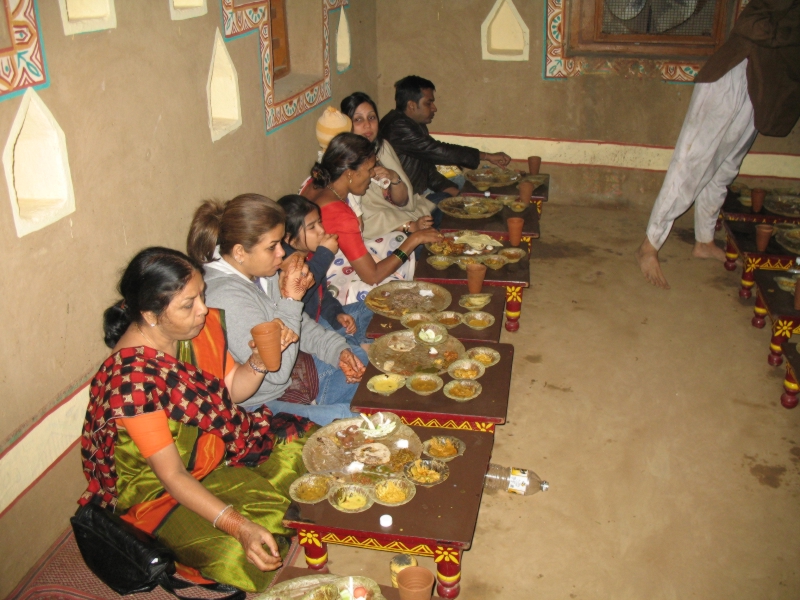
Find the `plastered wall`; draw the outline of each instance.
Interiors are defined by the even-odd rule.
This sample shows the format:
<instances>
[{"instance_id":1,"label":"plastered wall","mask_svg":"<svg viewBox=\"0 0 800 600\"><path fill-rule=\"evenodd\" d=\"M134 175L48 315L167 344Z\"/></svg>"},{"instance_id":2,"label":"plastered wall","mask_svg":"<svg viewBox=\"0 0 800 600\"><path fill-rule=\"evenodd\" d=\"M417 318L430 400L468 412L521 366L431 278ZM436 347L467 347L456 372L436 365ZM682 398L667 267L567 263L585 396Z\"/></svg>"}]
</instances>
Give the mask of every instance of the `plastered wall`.
<instances>
[{"instance_id":1,"label":"plastered wall","mask_svg":"<svg viewBox=\"0 0 800 600\"><path fill-rule=\"evenodd\" d=\"M16 236L5 185L0 185L0 250L4 259L0 329L4 333L0 353L2 392L0 399L0 451L75 386L86 381L109 352L102 343L101 312L117 298L114 288L121 268L141 247L157 244L184 249L188 225L196 205L204 198L228 199L242 192L259 192L274 198L297 190L316 156L315 122L324 106L273 133L265 135L257 33L226 44L238 72L243 119L241 128L212 144L207 124L206 84L215 30L221 25L218 1L210 0L207 16L171 22L167 0L117 2L117 29L68 37L63 34L57 2L38 2L51 84L39 93L65 132L78 210L69 217L20 239ZM85 483L75 449L0 518L0 597L4 597L65 528ZM347 9L352 35L352 69L332 76L333 103L357 89L376 95L375 3L357 0ZM0 139L5 140L21 98L0 102ZM339 14L331 13L331 28L335 33Z\"/></svg>"},{"instance_id":2,"label":"plastered wall","mask_svg":"<svg viewBox=\"0 0 800 600\"><path fill-rule=\"evenodd\" d=\"M589 140L674 147L694 86L683 84L667 84L658 79L628 79L614 75L585 75L558 81L543 81L544 2L514 1L517 9L530 30L530 61L502 62L481 60L480 27L492 7L494 0L407 0L401 3L388 0L377 0L379 108L382 114L394 107L394 82L407 74L417 74L435 82L438 113L429 128L432 132L465 133L532 137L559 140ZM551 201L632 203L650 207L663 179L663 174L593 167L561 167L545 165L543 171L552 173ZM758 137L753 151L800 154L800 127L787 138Z\"/></svg>"}]
</instances>

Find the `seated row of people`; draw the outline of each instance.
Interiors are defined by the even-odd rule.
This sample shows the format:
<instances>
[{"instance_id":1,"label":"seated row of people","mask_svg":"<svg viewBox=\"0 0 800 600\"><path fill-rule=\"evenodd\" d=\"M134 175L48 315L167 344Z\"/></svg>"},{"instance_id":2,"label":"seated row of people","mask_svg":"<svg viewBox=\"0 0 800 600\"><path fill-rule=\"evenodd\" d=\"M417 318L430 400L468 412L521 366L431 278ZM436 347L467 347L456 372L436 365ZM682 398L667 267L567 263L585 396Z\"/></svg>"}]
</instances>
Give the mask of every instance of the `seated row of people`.
<instances>
[{"instance_id":1,"label":"seated row of people","mask_svg":"<svg viewBox=\"0 0 800 600\"><path fill-rule=\"evenodd\" d=\"M404 162L380 136L376 103L360 92L341 103L353 124L353 131L337 135L311 172L312 178L299 195L286 195L278 203L258 194L242 194L227 202L206 201L196 210L187 239L187 254L156 246L137 253L125 270L117 288L122 298L104 312L104 338L112 353L93 378L81 443L83 467L89 484L79 503L95 503L116 511L123 519L169 546L184 566L180 574L199 581L208 578L249 591L265 590L286 553L292 532L281 524L289 502L289 485L305 471L301 451L309 435L319 426L350 415L349 404L366 367L366 330L372 314L361 301L369 288L391 277L413 279L414 250L421 244L442 239L433 226L433 204L420 195L420 185L408 178ZM281 363L277 371L268 371L251 338L250 329L269 320L281 325ZM432 83L429 91L418 97L433 115ZM349 199L367 209L363 220L350 208ZM390 180L388 189L374 184L374 178ZM474 167L480 153L466 157Z\"/></svg>"}]
</instances>

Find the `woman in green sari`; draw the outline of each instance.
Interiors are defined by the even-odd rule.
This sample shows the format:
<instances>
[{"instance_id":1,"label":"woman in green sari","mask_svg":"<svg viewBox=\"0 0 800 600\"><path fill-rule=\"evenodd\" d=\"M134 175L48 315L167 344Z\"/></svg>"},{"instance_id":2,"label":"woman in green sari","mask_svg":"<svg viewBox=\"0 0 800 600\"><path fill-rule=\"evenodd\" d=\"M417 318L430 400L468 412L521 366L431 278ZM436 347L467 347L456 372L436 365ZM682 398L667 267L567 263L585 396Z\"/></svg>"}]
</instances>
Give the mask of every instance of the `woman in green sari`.
<instances>
[{"instance_id":1,"label":"woman in green sari","mask_svg":"<svg viewBox=\"0 0 800 600\"><path fill-rule=\"evenodd\" d=\"M266 589L288 548L286 537L294 532L283 527L282 519L290 501L287 489L304 470L301 453L308 433L315 427L310 421L287 414L272 415L266 407L249 413L235 405L251 396L262 382L266 368L255 350L245 366L237 364L226 350L223 312L205 308L202 266L178 251L152 247L139 253L128 266L118 286L124 300L109 308L104 315L105 341L114 350L93 379L82 439L83 466L89 484L79 503L93 502L116 511L123 519L157 538L177 554L180 574L199 582L207 578L252 592ZM297 339L292 330L282 329L282 349Z\"/></svg>"}]
</instances>

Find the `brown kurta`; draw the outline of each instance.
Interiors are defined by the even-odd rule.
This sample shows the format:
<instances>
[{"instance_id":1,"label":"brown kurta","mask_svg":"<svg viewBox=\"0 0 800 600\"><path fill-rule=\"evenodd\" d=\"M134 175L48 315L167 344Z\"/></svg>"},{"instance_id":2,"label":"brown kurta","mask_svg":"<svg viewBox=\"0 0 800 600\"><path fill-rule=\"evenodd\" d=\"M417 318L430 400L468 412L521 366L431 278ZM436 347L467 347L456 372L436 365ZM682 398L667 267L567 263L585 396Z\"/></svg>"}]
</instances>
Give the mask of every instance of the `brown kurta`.
<instances>
[{"instance_id":1,"label":"brown kurta","mask_svg":"<svg viewBox=\"0 0 800 600\"><path fill-rule=\"evenodd\" d=\"M749 96L753 105L755 125L759 132L766 135L782 137L788 135L800 116L800 0L751 0L737 20L729 39L705 64L695 79L696 83L715 82L744 59L748 59L747 74Z\"/></svg>"}]
</instances>

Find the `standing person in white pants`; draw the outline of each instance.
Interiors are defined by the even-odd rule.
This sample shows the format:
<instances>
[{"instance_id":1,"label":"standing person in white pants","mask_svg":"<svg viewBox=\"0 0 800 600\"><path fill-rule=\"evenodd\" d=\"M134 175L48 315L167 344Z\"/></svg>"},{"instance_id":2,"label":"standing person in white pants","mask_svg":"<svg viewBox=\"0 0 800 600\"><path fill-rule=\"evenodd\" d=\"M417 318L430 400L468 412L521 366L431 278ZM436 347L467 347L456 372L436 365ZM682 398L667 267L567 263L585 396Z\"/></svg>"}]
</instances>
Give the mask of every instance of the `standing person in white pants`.
<instances>
[{"instance_id":1,"label":"standing person in white pants","mask_svg":"<svg viewBox=\"0 0 800 600\"><path fill-rule=\"evenodd\" d=\"M645 278L651 283L665 289L669 288L658 259L658 252L665 241L675 219L695 204L695 243L692 254L698 258L715 258L724 262L725 252L714 244L714 226L727 192L726 186L733 181L758 132L776 136L787 136L800 114L800 0L752 0L740 16L729 40L709 60L699 74L685 120L663 184L652 211L646 237L635 254Z\"/></svg>"}]
</instances>

